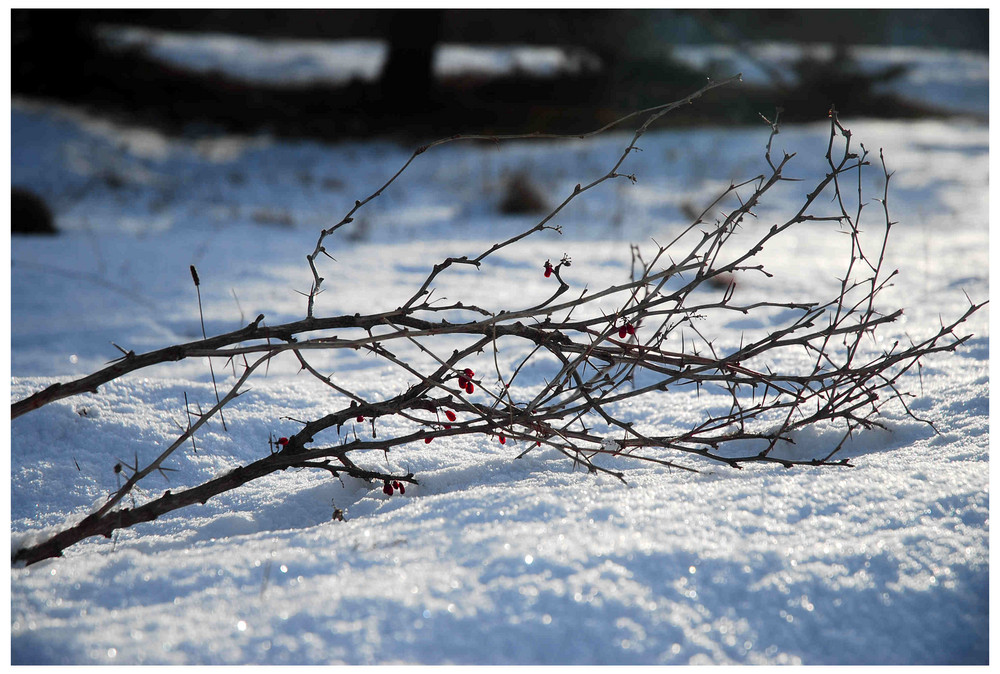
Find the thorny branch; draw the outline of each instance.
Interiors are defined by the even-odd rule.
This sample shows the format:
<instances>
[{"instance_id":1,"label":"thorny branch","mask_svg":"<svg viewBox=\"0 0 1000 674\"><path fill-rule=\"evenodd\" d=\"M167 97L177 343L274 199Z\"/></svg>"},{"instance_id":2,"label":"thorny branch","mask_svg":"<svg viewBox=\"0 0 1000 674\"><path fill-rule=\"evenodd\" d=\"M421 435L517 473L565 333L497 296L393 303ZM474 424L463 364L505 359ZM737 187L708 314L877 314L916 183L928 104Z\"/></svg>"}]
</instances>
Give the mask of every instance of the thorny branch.
<instances>
[{"instance_id":1,"label":"thorny branch","mask_svg":"<svg viewBox=\"0 0 1000 674\"><path fill-rule=\"evenodd\" d=\"M501 310L458 302L445 306L429 301L436 279L454 265L480 266L485 258L538 232L560 229L551 223L570 201L607 180L636 177L618 172L649 126L663 115L716 87L736 82L740 77L709 84L685 99L632 114L576 139L591 137L639 116L643 120L610 170L590 183L580 184L534 226L473 256L448 257L434 266L409 298L395 310L364 315L316 317L315 299L324 281L316 264L329 236L351 220L357 211L387 190L420 154L438 145L462 139L566 138L539 134L500 137L456 136L420 147L382 187L354 205L338 223L322 231L307 259L314 278L303 320L267 327L263 314L240 330L138 355L130 350L106 368L73 382L56 384L12 405L12 418L77 393L96 392L100 385L154 364L199 356L243 364L243 371L225 394L146 467L132 466L124 484L96 512L44 542L17 550L12 561L29 564L55 556L82 539L112 532L210 498L271 473L292 468L316 468L381 484L386 493L417 481L413 474L391 474L358 465L353 458L442 437L484 435L518 445L518 458L541 447L556 451L589 471L624 479L623 473L603 465L605 457L616 456L689 471L697 469L675 462L676 456L686 454L738 468L758 461L782 465L849 466L849 460L835 457L855 431L879 426L880 409L894 399L909 413L900 379L927 354L954 350L972 335L958 336L954 330L983 304L972 303L961 316L922 341L875 350L872 333L901 316L902 310L881 312L876 301L896 273L883 269L891 222L888 209L889 171L880 155L884 182L882 235L875 256L862 247L862 170L870 164L867 149L853 150L851 135L832 108L826 172L790 218L766 228L743 226L768 192L788 179L783 172L794 155L772 157L772 139L780 131L776 115L766 146L767 173L729 187L690 225L646 259L634 246L631 281L568 297L571 286L562 276L571 259L544 262L544 275L553 278L552 294L533 306ZM193 488L165 492L129 509L120 504L150 472L168 470L163 462L238 395L255 369L288 351L305 371L328 386L339 410L303 423L301 428L260 459ZM752 260L781 233L804 222L833 222L851 238L851 253L837 294L826 301L736 303L733 294L738 274L770 274ZM311 351L363 350L398 368L411 382L407 389L384 400L367 399L321 372L308 360ZM720 386L730 402L688 429L666 434L640 419L629 418L627 402L674 388ZM700 331L695 322L707 315L733 311L745 315L780 309L794 317L767 334L726 352ZM839 425L843 439L808 458L792 458L778 449L794 442L794 432L818 422ZM515 366L506 368L497 356L500 343L512 340L531 345ZM804 349L812 365L802 369L774 369L782 354ZM373 426L372 438L340 436L342 426L362 417ZM406 431L375 437L377 420L388 415L403 421ZM474 372L467 364L491 350L494 380ZM712 224L703 219L727 199L740 205ZM857 204L852 213L842 187L846 178L857 179ZM536 363L550 373L542 384L520 381ZM394 343L414 346L423 358L404 358L393 353ZM813 212L821 193L836 207L833 215ZM729 245L736 231L751 235L751 244ZM695 291L713 287L723 291L714 295Z\"/></svg>"}]
</instances>

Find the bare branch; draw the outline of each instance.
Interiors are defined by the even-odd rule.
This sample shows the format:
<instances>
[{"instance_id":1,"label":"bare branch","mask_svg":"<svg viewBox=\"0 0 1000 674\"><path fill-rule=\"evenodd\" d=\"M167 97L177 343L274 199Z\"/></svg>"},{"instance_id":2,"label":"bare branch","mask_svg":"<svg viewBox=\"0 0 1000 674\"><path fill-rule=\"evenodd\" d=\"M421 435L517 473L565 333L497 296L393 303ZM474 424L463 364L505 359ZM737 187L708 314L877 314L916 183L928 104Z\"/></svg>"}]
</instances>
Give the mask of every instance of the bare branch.
<instances>
[{"instance_id":1,"label":"bare branch","mask_svg":"<svg viewBox=\"0 0 1000 674\"><path fill-rule=\"evenodd\" d=\"M884 406L896 401L911 418L903 377L927 355L954 350L971 337L955 330L983 305L971 302L963 314L922 340L880 349L872 338L902 316L902 309L881 307L881 296L897 273L884 268L889 235L888 185L891 175L880 152L885 188L878 246L862 245L862 171L869 166L867 150L853 151L851 134L831 107L825 172L791 217L768 226L754 223L759 204L788 179L782 173L795 154L772 157L772 138L779 132L778 115L772 120L764 156L767 172L727 187L688 227L646 256L634 245L629 280L597 289L575 288L563 277L570 258L538 265L553 290L532 306L495 307L430 301L437 279L457 264L480 267L484 259L537 233L558 228L553 221L569 203L605 181L636 177L621 170L643 134L663 115L738 77L709 84L682 100L634 113L579 138L591 137L632 119L642 120L608 172L574 188L546 216L527 229L474 254L444 257L397 309L379 313L316 317L315 300L324 282L316 263L329 237L387 189L425 150L462 139L566 138L552 135L454 136L417 149L390 179L321 234L307 259L313 278L304 319L275 326L263 326L263 314L240 330L138 355L120 348L123 356L90 376L51 386L11 405L12 418L153 365L193 357L221 358L244 363L242 373L209 411L196 414L185 404L188 422L179 437L146 466L129 465L124 484L94 513L44 542L16 551L13 560L30 564L60 554L68 546L209 498L271 473L289 469L316 469L366 480L390 496L416 481L413 475L392 475L363 464L362 458L438 438L486 436L518 458L541 447L569 459L575 467L625 480L620 464L628 460L698 472L675 461L678 456L735 468L758 462L792 466L850 466L848 459L835 458L860 429L879 427ZM138 502L138 483L155 471L166 477L164 461L237 396L256 369L287 353L331 391L333 412L301 422L301 430L287 438L268 439L268 455L198 486ZM805 222L809 227L833 226L850 238L850 253L836 293L822 300L733 302L738 274L767 272L756 257L778 237ZM408 380L407 389L383 400L360 394L314 368L306 354L348 348L377 356ZM633 417L629 403L656 398L671 389L720 392L722 401L689 428L658 428L651 420ZM740 339L736 348L699 323L703 318L737 313L753 317L778 308L786 316L761 336ZM832 446L816 447L810 456L785 452L801 429L822 422L837 429ZM476 374L468 364L490 348L491 375ZM341 432L345 423L370 422L372 438ZM511 364L500 355L508 341L528 345ZM397 433L376 435L378 419L395 416ZM704 219L725 201L737 206L711 225ZM522 386L525 368L531 368L543 385ZM824 192L832 197L822 211L816 204ZM737 230L748 243L732 246ZM856 197L843 186L856 179ZM133 507L121 506L128 495Z\"/></svg>"}]
</instances>

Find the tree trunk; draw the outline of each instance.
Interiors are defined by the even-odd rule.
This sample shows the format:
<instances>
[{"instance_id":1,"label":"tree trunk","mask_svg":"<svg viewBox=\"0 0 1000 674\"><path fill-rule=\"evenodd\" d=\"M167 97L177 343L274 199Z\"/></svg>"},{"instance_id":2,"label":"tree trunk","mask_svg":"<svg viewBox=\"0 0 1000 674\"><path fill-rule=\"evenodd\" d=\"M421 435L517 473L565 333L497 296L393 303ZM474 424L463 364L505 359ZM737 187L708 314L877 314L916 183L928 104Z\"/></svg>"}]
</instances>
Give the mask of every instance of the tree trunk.
<instances>
[{"instance_id":1,"label":"tree trunk","mask_svg":"<svg viewBox=\"0 0 1000 674\"><path fill-rule=\"evenodd\" d=\"M430 105L433 88L433 67L435 48L441 33L443 10L394 10L388 20L389 55L381 77L382 95L389 104L407 109L425 109Z\"/></svg>"}]
</instances>

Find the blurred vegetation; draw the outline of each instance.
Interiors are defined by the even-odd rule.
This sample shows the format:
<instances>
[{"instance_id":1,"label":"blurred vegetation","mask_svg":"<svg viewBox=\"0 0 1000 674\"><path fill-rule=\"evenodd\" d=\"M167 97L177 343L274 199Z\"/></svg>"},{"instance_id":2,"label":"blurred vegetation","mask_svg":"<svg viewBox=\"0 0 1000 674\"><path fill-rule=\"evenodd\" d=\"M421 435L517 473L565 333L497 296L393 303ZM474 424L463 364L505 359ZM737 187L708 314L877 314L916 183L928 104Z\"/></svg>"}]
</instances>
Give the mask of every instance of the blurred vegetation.
<instances>
[{"instance_id":1,"label":"blurred vegetation","mask_svg":"<svg viewBox=\"0 0 1000 674\"><path fill-rule=\"evenodd\" d=\"M184 134L194 129L249 133L265 130L280 136L335 138L372 135L440 136L458 132L587 131L626 112L678 99L703 85L706 75L672 58L673 44L719 42L744 50L761 40L831 43L839 47L830 59L805 59L795 67L796 80L712 92L713 105L673 113L674 124L756 123L758 113L784 107L786 120L814 119L832 104L854 115L913 117L931 112L875 92L872 87L902 74L902 67L862 73L842 49L849 44L904 43L908 40L968 48L988 45L987 10L171 10L12 10L12 93L62 101ZM391 46L381 81L299 86L250 84L217 73L198 74L153 59L141 49L111 50L98 39L95 27L112 24L188 32L220 32L267 38L333 39L383 39ZM548 45L583 50L598 57L603 67L550 79L522 72L500 77L433 78L431 72L435 45L443 43Z\"/></svg>"},{"instance_id":2,"label":"blurred vegetation","mask_svg":"<svg viewBox=\"0 0 1000 674\"><path fill-rule=\"evenodd\" d=\"M816 110L834 104L842 110L849 109L853 115L884 116L886 111L893 112L893 116L913 116L920 112L910 107L911 115L901 114L899 102L890 95L877 93L874 89L878 84L889 82L905 73L906 66L894 65L867 72L861 70L848 53L845 45L839 45L829 57L807 55L794 64L793 69L796 79L795 85L779 87L779 103L792 113L792 119L801 118L803 110ZM785 98L791 98L794 105L786 105Z\"/></svg>"},{"instance_id":3,"label":"blurred vegetation","mask_svg":"<svg viewBox=\"0 0 1000 674\"><path fill-rule=\"evenodd\" d=\"M807 44L829 43L839 44L936 47L989 52L989 22L987 9L907 9L760 9L676 10L654 15L663 21L680 18L693 21L685 26L684 41L697 43L718 41L718 26L758 42L797 42ZM671 27L661 25L656 28L662 33L671 32Z\"/></svg>"}]
</instances>

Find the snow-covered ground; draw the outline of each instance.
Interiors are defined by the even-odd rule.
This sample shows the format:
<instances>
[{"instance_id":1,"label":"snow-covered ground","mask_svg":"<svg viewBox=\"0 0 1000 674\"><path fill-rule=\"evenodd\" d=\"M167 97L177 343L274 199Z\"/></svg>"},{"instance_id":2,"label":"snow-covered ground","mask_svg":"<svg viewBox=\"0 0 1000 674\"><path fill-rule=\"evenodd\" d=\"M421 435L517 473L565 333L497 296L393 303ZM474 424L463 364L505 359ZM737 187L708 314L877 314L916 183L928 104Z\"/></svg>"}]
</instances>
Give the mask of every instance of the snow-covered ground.
<instances>
[{"instance_id":1,"label":"snow-covered ground","mask_svg":"<svg viewBox=\"0 0 1000 674\"><path fill-rule=\"evenodd\" d=\"M201 72L217 71L242 80L274 84L345 83L353 79L375 81L388 55L388 45L382 40L341 40L337 41L266 39L227 35L177 33L133 27L108 27L102 32L113 46L145 48L154 57L172 64ZM900 77L877 87L909 100L940 109L988 115L989 54L977 52L915 47L859 46L848 47L847 54L862 71L874 72L898 64L907 68ZM469 45L445 43L436 50L434 70L438 77L469 75L508 75L521 72L547 77L600 69L600 59L583 49L535 45ZM775 73L787 84L795 81L792 65L802 58L829 59L835 54L833 45L806 45L794 43L754 43L744 48L720 44L671 46L670 56L720 78L742 71L747 82L774 84L768 71Z\"/></svg>"},{"instance_id":2,"label":"snow-covered ground","mask_svg":"<svg viewBox=\"0 0 1000 674\"><path fill-rule=\"evenodd\" d=\"M876 73L893 66L904 66L905 70L899 77L877 85L875 91L895 94L906 100L943 110L988 115L989 109L988 85L989 75L989 59L986 53L918 47L853 45L846 49L846 54L861 72ZM792 85L796 80L793 65L804 57L825 61L835 55L835 46L826 44L807 46L790 43L755 43L743 48L724 45L679 45L671 51L674 57L715 77L734 72L742 72L748 82L774 84L771 74L776 74L784 82Z\"/></svg>"},{"instance_id":3,"label":"snow-covered ground","mask_svg":"<svg viewBox=\"0 0 1000 674\"><path fill-rule=\"evenodd\" d=\"M200 72L222 72L241 80L281 85L297 85L319 83L343 84L355 79L370 81L377 79L388 56L388 42L374 39L336 40L265 39L233 35L177 33L136 27L107 27L101 32L111 45L121 48L145 48L151 56L165 62ZM435 53L434 72L439 78L465 75L509 75L521 72L528 72L541 76L552 76L601 68L600 58L581 49L565 49L560 47L523 45L511 46L468 45L447 43L440 46Z\"/></svg>"},{"instance_id":4,"label":"snow-covered ground","mask_svg":"<svg viewBox=\"0 0 1000 674\"><path fill-rule=\"evenodd\" d=\"M362 664L985 663L988 656L989 306L964 327L975 336L955 354L927 358L921 377L908 379L916 414L936 420L940 434L887 406L888 431L861 433L847 449L852 469L729 468L688 459L699 475L621 462L629 484L577 471L558 454L538 450L515 462L519 448L482 439L442 439L367 459L376 467L414 471L420 484L392 497L358 480L336 481L318 471L277 474L105 540L89 540L68 549L65 558L11 570L11 649L14 663L147 664L338 663ZM265 137L180 140L100 122L67 110L15 100L12 116L12 182L38 191L55 207L60 237L11 239L11 400L93 370L119 355L113 343L140 352L201 337L198 304L187 266L197 265L208 333L235 330L263 312L269 325L303 317L310 276L305 260L318 234L400 168L412 149L388 143L280 143ZM447 145L420 156L402 178L328 242L327 285L316 310L326 316L399 306L434 263L449 254L473 254L533 224L531 217L498 214L505 177L523 171L555 199L610 169L629 137L617 131L588 141ZM441 295L513 309L542 291L541 261L571 255L568 283L596 288L629 278L629 244L665 240L727 185L763 172L767 128L672 130L666 116L624 166L639 182L607 183L575 200L559 217L563 235L545 232L490 260L480 272L448 271L436 285ZM988 297L988 128L984 123L843 121L874 154L882 147L893 176L888 201L896 227L888 264L902 273L881 301L908 313L885 337L927 336L939 322ZM148 461L176 436L185 398L206 405L214 397L206 362L184 361L136 373L92 393L58 402L11 422L12 547L90 512L116 485L115 462ZM170 484L156 474L136 499L197 483L268 452L268 440L338 406L322 385L279 358L227 412L228 432L212 422L197 446L171 458ZM738 299L827 299L845 265L845 237L833 226L815 224L792 231L761 254L774 279L750 278L737 287ZM808 182L786 184L758 210L758 228L791 214L823 168L829 125L820 121L781 130L775 149L798 153L787 173ZM382 360L338 352L323 363L342 383L375 398L396 394L407 378ZM721 397L707 390L667 392L634 405L634 418L666 428L690 426ZM741 331L770 327L736 320L716 334L720 344L738 342ZM828 444L834 434L821 427L798 444ZM868 200L880 195L879 171L873 168L865 187ZM866 226L878 231L875 203ZM380 433L399 429L386 419Z\"/></svg>"}]
</instances>

